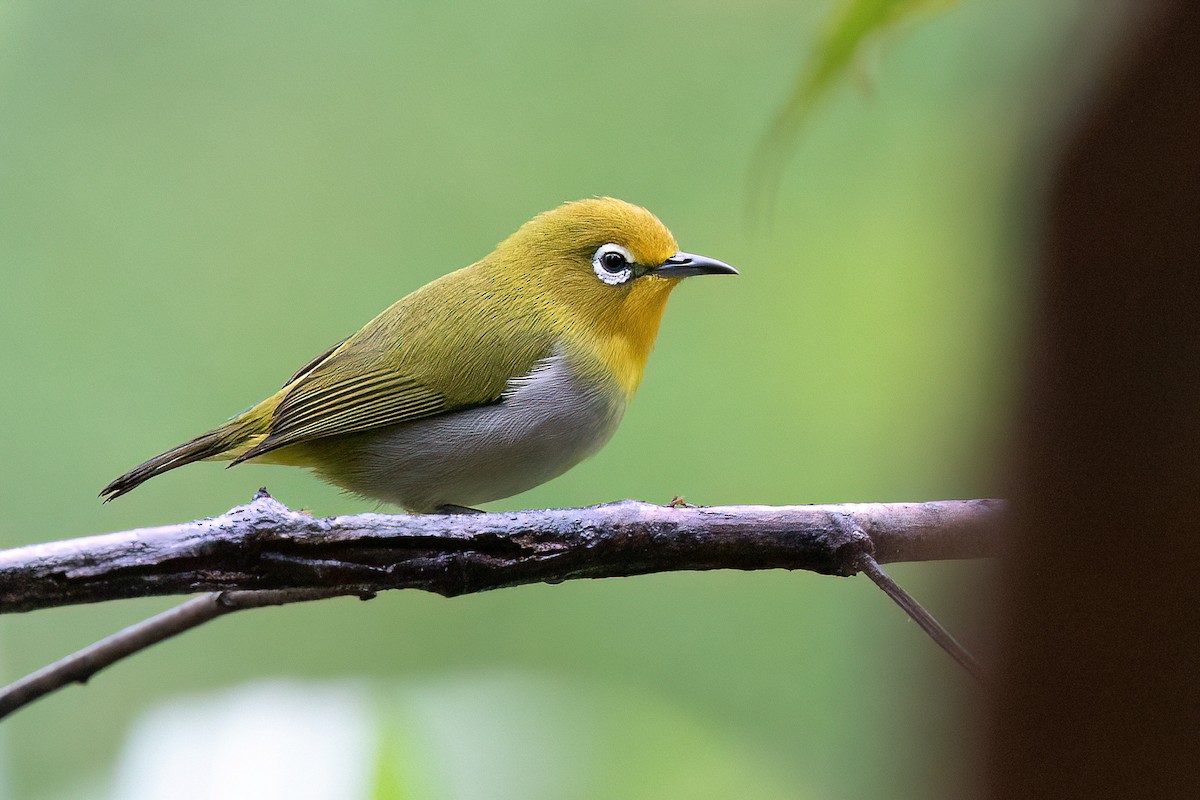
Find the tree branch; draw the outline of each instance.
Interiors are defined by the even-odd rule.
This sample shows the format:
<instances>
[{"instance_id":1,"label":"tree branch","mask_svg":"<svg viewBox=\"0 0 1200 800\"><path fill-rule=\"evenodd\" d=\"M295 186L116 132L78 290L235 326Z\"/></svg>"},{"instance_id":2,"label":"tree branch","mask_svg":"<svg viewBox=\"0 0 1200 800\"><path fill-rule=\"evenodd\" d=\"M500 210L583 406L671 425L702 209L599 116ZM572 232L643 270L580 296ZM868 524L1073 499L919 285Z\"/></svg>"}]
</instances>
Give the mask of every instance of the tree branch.
<instances>
[{"instance_id":1,"label":"tree branch","mask_svg":"<svg viewBox=\"0 0 1200 800\"><path fill-rule=\"evenodd\" d=\"M217 517L173 525L32 545L0 552L0 613L24 612L49 607L146 596L246 590L321 589L330 594L361 595L388 589L414 588L451 596L538 582L557 583L568 579L628 576L664 571L724 569L802 569L844 577L859 572L856 554L866 551L880 563L988 557L997 554L1000 500L975 500L914 503L677 508L627 501L585 508L456 515L359 515L318 519L289 509L262 491L249 503Z\"/></svg>"},{"instance_id":2,"label":"tree branch","mask_svg":"<svg viewBox=\"0 0 1200 800\"><path fill-rule=\"evenodd\" d=\"M282 590L274 591L211 593L190 599L174 607L115 633L13 683L0 690L0 718L59 688L74 682L85 683L96 673L119 660L208 621L235 611L332 597L341 593L318 590Z\"/></svg>"},{"instance_id":3,"label":"tree branch","mask_svg":"<svg viewBox=\"0 0 1200 800\"><path fill-rule=\"evenodd\" d=\"M83 682L102 669L145 648L233 611L348 595L369 599L381 589L417 588L449 596L530 583L632 575L675 570L801 568L843 577L864 571L941 646L978 678L979 665L928 612L884 573L878 563L984 557L997 554L1001 500L975 500L904 504L854 504L825 506L673 508L629 501L581 509L417 516L368 514L321 519L293 512L260 490L252 502L215 518L0 551L0 612L26 611L61 605L152 595L212 591L127 628L0 689L0 718L72 682Z\"/></svg>"}]
</instances>

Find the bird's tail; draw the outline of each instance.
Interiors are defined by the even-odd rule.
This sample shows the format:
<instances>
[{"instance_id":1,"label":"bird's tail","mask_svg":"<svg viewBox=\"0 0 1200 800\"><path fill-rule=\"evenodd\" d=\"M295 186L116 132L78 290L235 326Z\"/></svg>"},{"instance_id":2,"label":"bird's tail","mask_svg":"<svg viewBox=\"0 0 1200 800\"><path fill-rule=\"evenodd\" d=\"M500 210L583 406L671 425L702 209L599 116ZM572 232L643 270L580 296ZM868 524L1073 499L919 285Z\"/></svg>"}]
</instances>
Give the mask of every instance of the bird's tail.
<instances>
[{"instance_id":1,"label":"bird's tail","mask_svg":"<svg viewBox=\"0 0 1200 800\"><path fill-rule=\"evenodd\" d=\"M254 409L233 419L219 427L150 459L112 481L99 494L105 503L134 489L146 480L181 466L205 459L231 459L264 438L254 423Z\"/></svg>"}]
</instances>

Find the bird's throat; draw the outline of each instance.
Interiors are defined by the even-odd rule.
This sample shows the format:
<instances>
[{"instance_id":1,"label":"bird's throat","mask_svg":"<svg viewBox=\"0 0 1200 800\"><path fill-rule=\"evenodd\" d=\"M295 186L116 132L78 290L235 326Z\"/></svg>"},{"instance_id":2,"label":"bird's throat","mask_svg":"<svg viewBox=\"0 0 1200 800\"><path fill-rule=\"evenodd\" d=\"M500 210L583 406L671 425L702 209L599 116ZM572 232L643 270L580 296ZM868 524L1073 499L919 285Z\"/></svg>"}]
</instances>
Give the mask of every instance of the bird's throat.
<instances>
[{"instance_id":1,"label":"bird's throat","mask_svg":"<svg viewBox=\"0 0 1200 800\"><path fill-rule=\"evenodd\" d=\"M640 384L649 355L654 345L665 308L670 286L657 291L632 294L625 298L625 302L594 318L590 336L577 329L569 334L570 349L582 355L580 369L612 380L628 400L632 398Z\"/></svg>"}]
</instances>

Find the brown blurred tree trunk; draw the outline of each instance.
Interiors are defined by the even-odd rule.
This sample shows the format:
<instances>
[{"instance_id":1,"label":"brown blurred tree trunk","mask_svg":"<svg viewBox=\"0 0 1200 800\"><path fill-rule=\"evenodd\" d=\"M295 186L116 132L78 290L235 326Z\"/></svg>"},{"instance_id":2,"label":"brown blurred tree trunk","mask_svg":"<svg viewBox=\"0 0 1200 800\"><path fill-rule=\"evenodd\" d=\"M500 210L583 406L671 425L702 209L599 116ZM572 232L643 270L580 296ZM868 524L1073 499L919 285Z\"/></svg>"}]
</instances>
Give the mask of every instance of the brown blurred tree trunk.
<instances>
[{"instance_id":1,"label":"brown blurred tree trunk","mask_svg":"<svg viewBox=\"0 0 1200 800\"><path fill-rule=\"evenodd\" d=\"M1200 525L1193 503L1200 498L1200 2L1144 3L1107 78L1083 110L1054 167L1042 233L1042 273L1015 499L1019 527L1007 568L1000 684L993 729L990 787L994 798L1200 798L1200 593L1197 589Z\"/></svg>"}]
</instances>

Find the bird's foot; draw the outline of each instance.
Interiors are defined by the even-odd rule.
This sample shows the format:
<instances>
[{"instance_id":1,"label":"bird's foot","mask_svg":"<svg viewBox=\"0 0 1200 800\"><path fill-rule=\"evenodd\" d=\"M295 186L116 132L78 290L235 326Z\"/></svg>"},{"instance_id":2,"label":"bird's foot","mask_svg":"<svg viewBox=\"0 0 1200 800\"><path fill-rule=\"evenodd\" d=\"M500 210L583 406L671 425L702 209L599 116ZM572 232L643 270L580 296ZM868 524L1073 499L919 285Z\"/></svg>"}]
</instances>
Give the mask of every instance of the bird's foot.
<instances>
[{"instance_id":1,"label":"bird's foot","mask_svg":"<svg viewBox=\"0 0 1200 800\"><path fill-rule=\"evenodd\" d=\"M457 514L483 514L488 512L471 507L454 504L443 504L437 507L437 513L450 515Z\"/></svg>"}]
</instances>

